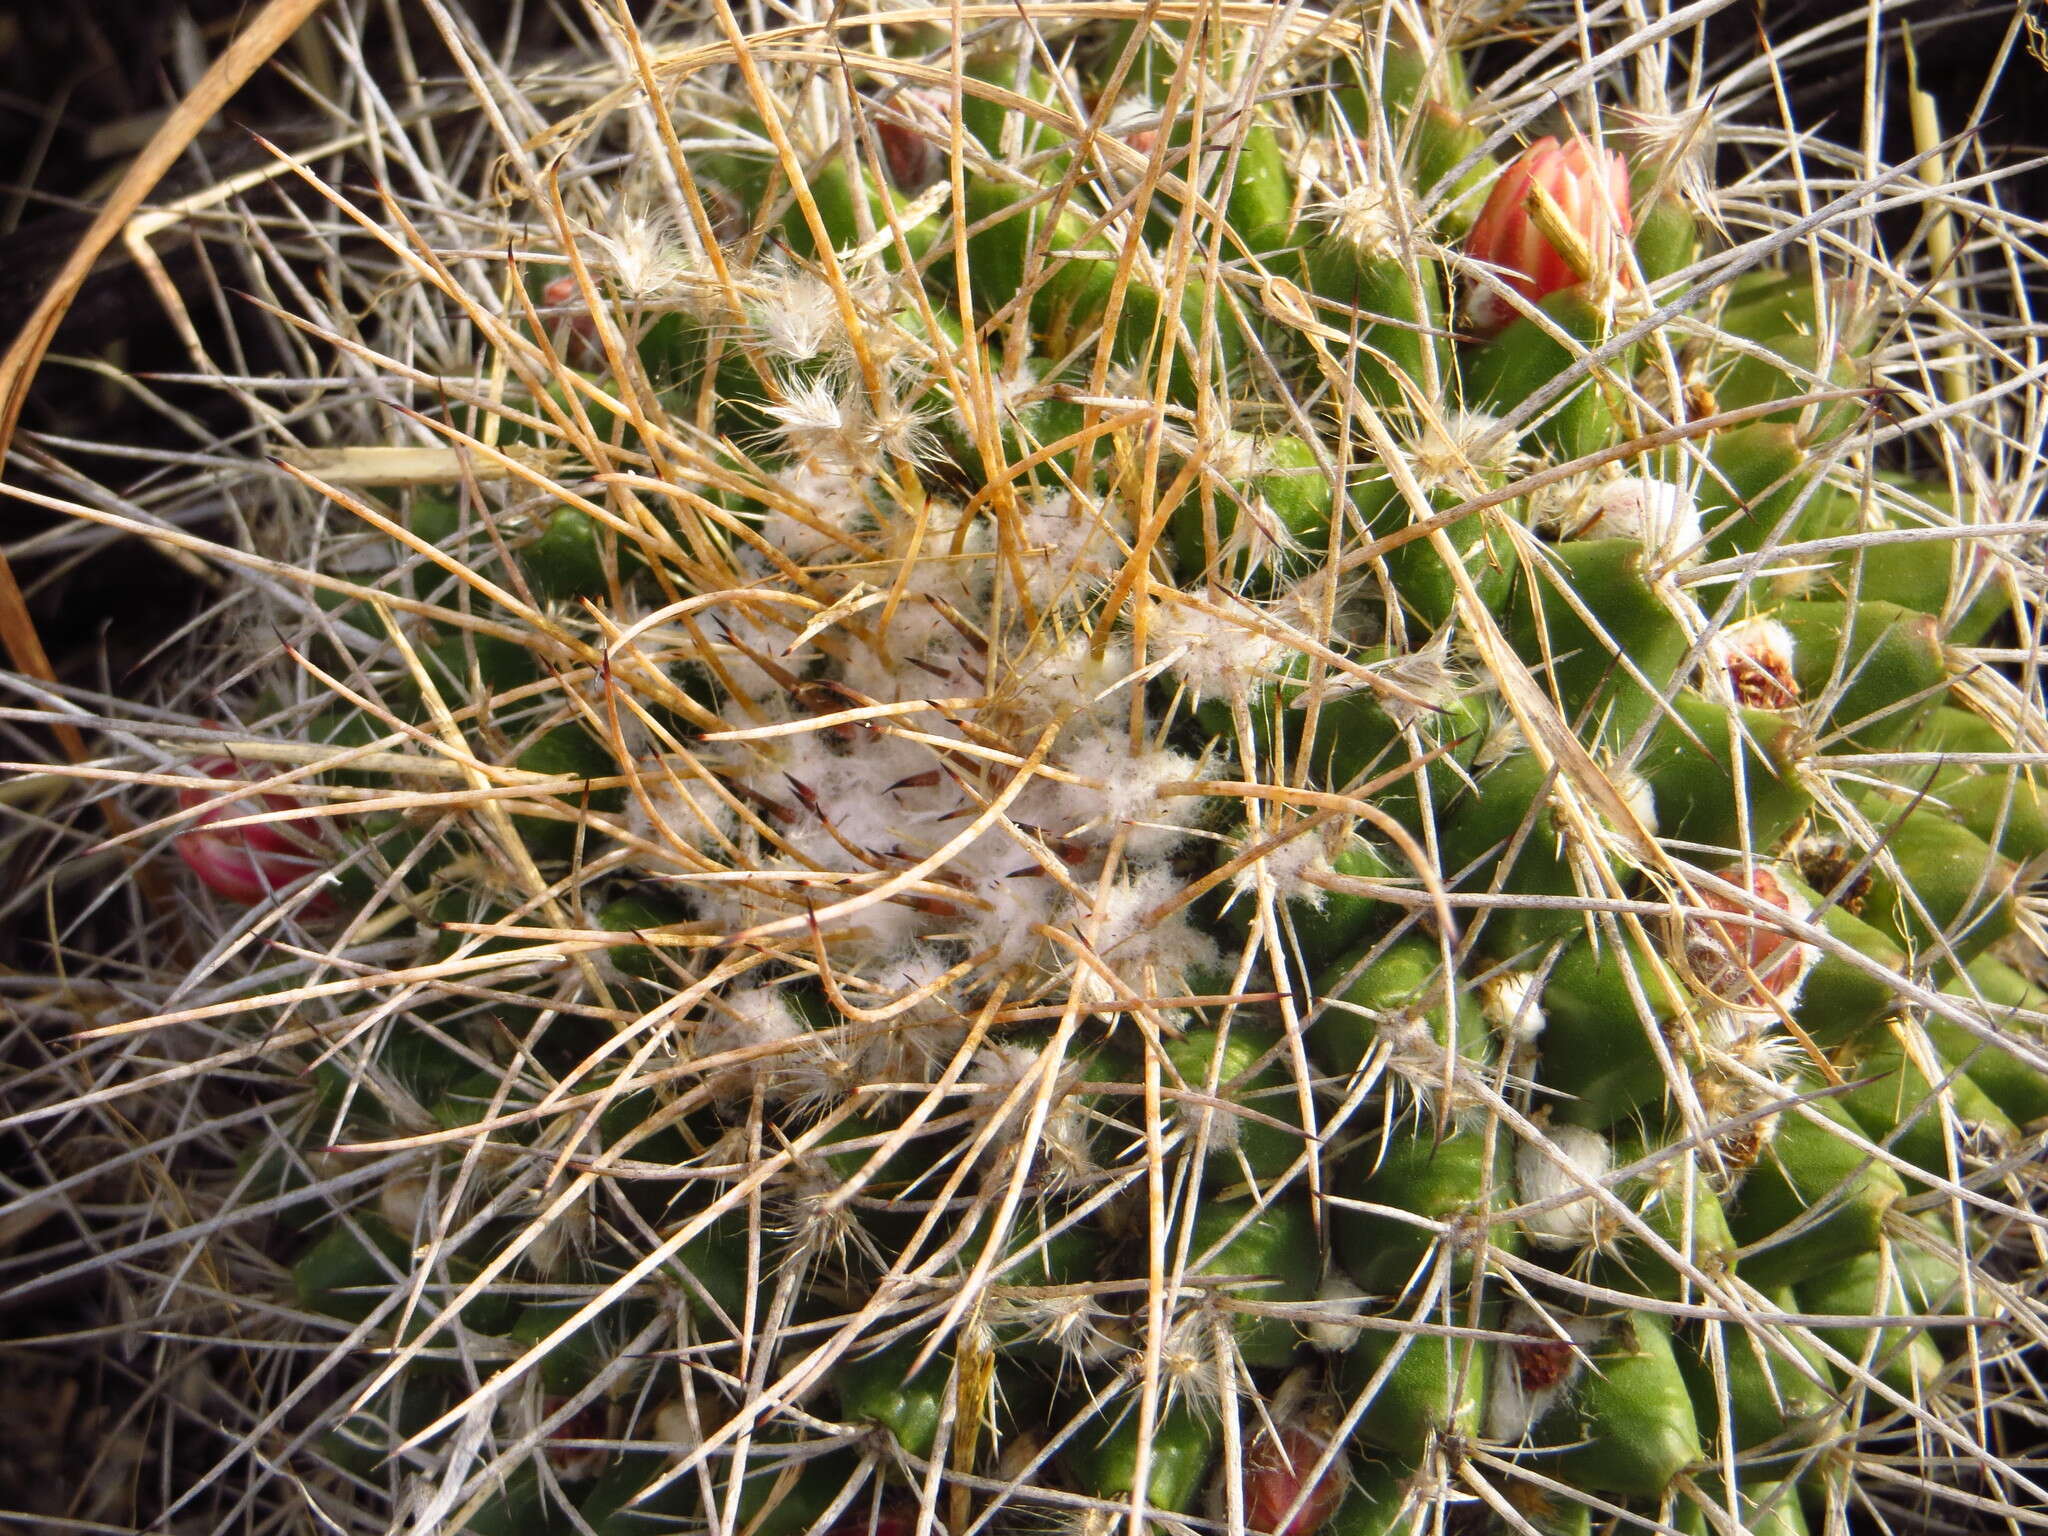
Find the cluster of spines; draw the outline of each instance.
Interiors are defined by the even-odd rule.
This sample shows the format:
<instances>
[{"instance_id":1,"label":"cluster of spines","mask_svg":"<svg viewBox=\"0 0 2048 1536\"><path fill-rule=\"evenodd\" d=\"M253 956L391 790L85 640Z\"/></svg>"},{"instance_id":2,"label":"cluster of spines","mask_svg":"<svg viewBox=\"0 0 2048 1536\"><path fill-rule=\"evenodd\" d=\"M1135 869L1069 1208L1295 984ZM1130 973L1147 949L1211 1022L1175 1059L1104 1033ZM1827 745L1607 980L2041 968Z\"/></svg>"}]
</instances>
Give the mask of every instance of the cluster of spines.
<instances>
[{"instance_id":1,"label":"cluster of spines","mask_svg":"<svg viewBox=\"0 0 2048 1536\"><path fill-rule=\"evenodd\" d=\"M1995 568L1897 557L1915 543L1826 539L1937 526L1955 498L1922 482L1856 486L1839 448L1861 419L1854 339L1833 342L1825 289L1771 270L1720 297L1705 386L1686 357L1656 346L1583 367L1639 287L1690 259L1663 202L1639 210L1634 245L1612 238L1627 179L1581 140L1516 163L1570 191L1486 217L1490 171L1456 83L1389 54L1379 95L1339 90L1310 135L1352 184L1309 208L1301 148L1264 121L1233 137L1225 254L1256 259L1261 283L1170 281L1162 260L1193 226L1156 195L1136 279L1101 221L1035 201L1071 188L1072 150L1001 91L1063 109L1069 87L1037 69L977 68L963 120L989 164L967 182L968 316L997 322L972 367L947 287L950 203L927 195L919 98L874 116L878 160L819 154L748 303L621 236L594 280L536 281L540 343L588 372L507 413L542 448L568 442L626 469L662 465L712 413L676 507L634 522L568 505L537 518L510 560L430 495L406 509L415 542L463 551L464 575L588 609L615 672L555 688L546 657L484 630L392 641L401 697L385 713L338 708L310 733L337 746L399 745L446 706L523 770L584 782L497 819L559 892L625 891L590 914L608 960L500 983L330 1075L322 1133L371 1099L414 1106L447 1132L593 1096L504 1164L583 1158L654 1193L628 1202L644 1232L525 1181L552 1223L434 1206L415 1174L386 1184L378 1218L339 1223L298 1266L304 1301L328 1311L394 1292L409 1244L433 1232L452 1288L513 1234L536 1295L477 1290L459 1327L549 1350L513 1434L554 1444L598 1402L652 1401L636 1370L596 1356L663 1333L641 1295L578 1329L580 1304L648 1234L676 1232L672 1185L734 1186L774 1163L773 1200L685 1240L689 1331L738 1336L751 1271L775 1336L825 1335L944 1199L968 1216L947 1245L1002 1305L914 1375L924 1344L867 1355L855 1329L831 1378L842 1421L883 1425L915 1474L955 1447L982 1356L1021 1422L1046 1360L1075 1415L1049 1461L1071 1494L1185 1511L1202 1500L1226 1434L1243 1477L1220 1497L1299 1536L1308 1510L1360 1532L1414 1513L1400 1480L1472 1440L1599 1497L1659 1503L1684 1472L1733 1457L1761 1469L1740 1494L1791 1519L1764 1452L1832 1435L1845 1380L1925 1401L1930 1340L1775 1331L1759 1298L1828 1259L1868 1281L1864 1315L1888 1316L1909 1262L1972 1256L1976 1226L1903 1217L1908 1177L1951 1191L2010 1153L2040 1087L2031 1047L2000 1055L1962 1009L1875 996L1895 974L2040 1010L2027 976L1988 954L2015 926L2012 865L2042 853L2031 781L1993 766L1847 780L1919 728L1997 755L1998 727L1950 704L1953 648L1979 640L2003 603ZM451 958L564 926L488 868L503 844L407 862L418 828L389 827L351 873L392 868L419 915L482 924ZM1583 470L1418 534L1422 521L1686 420L1812 395L1611 476ZM1659 1308L1500 1301L1554 1260L1564 1278L1629 1296L1738 1304L1749 1327L1668 1326ZM787 1478L758 1474L740 1487L755 1530L801 1529L839 1498L850 1456ZM1473 646L1474 600L1611 791L1596 797L1511 691L1475 687L1504 654ZM274 883L309 858L202 828L179 846L222 895L237 859ZM778 155L697 156L711 207L787 196ZM1272 1392L1309 1337L1325 1356L1314 1403L1257 1431L1242 1399ZM1204 387L1328 402L1257 433L1218 429ZM620 1456L582 1503L589 1517L653 1518L646 1457ZM1439 246L1477 217L1469 291L1421 249L1414 192L1431 187ZM1160 100L1188 76L1163 41L1101 44ZM1172 161L1176 130L1137 112L1104 174ZM881 901L857 903L1003 798L1004 816ZM549 1450L529 1474L537 1506L604 1462ZM1157 398L1170 456L1103 421ZM686 1089L641 1086L657 1040L680 1038ZM1318 794L1367 804L1364 837L1300 812ZM1299 1464L1310 1449L1357 1485L1336 1507ZM1572 281L1535 293L1512 260L1557 255ZM982 1265L983 1224L1011 1206L1013 1256ZM1161 1233L1137 1207L1162 1167L1176 1216ZM1259 796L1183 794L1230 762ZM1015 412L981 417L950 381L980 379ZM1375 158L1387 123L1409 148L1402 181ZM1196 488L1155 528L1149 515L1175 472ZM423 1357L412 1404L456 1402ZM870 251L871 288L854 281L826 248ZM929 272L928 303L904 304L906 255ZM677 1515L701 1509L690 1474L668 1483ZM1039 469L1011 483L989 463L1036 453ZM1161 1239L1179 1285L1155 1313ZM1589 232L1560 256L1545 217ZM1139 540L1167 564L1132 579ZM1746 1376L1736 1332L1766 1339ZM525 1519L510 1493L477 1518Z\"/></svg>"}]
</instances>

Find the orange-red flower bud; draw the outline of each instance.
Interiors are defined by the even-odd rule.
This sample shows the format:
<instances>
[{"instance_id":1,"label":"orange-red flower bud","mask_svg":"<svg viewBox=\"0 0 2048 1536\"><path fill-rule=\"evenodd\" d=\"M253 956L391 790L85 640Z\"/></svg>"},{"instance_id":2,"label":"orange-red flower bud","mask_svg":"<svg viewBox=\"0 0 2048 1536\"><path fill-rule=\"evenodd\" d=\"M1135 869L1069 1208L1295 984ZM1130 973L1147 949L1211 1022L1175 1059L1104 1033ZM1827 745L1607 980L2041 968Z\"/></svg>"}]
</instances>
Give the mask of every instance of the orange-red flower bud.
<instances>
[{"instance_id":1,"label":"orange-red flower bud","mask_svg":"<svg viewBox=\"0 0 2048 1536\"><path fill-rule=\"evenodd\" d=\"M904 90L894 98L894 114L879 115L874 124L882 155L895 185L907 194L922 191L943 175L952 104L949 92L935 88L919 87Z\"/></svg>"},{"instance_id":2,"label":"orange-red flower bud","mask_svg":"<svg viewBox=\"0 0 2048 1536\"><path fill-rule=\"evenodd\" d=\"M1567 144L1547 136L1533 144L1501 174L1466 240L1466 254L1495 268L1506 285L1531 303L1582 280L1582 276L1544 233L1529 205L1538 186L1555 201L1565 226L1579 237L1592 271L1613 271L1620 241L1632 233L1628 169L1622 155L1575 138ZM1482 330L1496 330L1514 317L1514 310L1498 295L1483 289L1472 303L1472 322Z\"/></svg>"}]
</instances>

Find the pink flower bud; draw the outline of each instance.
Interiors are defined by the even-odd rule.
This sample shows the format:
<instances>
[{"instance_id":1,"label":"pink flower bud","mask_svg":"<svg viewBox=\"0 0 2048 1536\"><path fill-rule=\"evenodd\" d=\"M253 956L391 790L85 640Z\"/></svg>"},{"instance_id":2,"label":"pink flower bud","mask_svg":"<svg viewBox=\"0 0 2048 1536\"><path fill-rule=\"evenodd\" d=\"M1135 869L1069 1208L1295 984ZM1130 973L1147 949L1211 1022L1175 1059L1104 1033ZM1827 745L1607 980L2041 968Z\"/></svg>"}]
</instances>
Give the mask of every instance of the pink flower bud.
<instances>
[{"instance_id":1,"label":"pink flower bud","mask_svg":"<svg viewBox=\"0 0 2048 1536\"><path fill-rule=\"evenodd\" d=\"M229 901L253 906L308 875L330 867L332 857L311 825L303 822L263 824L216 829L214 823L269 811L300 809L302 802L285 794L187 789L177 791L181 809L202 812L173 842L177 853L211 891ZM242 767L229 759L207 759L194 766L212 778L235 779L244 777ZM320 917L332 911L331 899L325 892L316 894L299 908L303 917Z\"/></svg>"},{"instance_id":2,"label":"pink flower bud","mask_svg":"<svg viewBox=\"0 0 2048 1536\"><path fill-rule=\"evenodd\" d=\"M1568 144L1548 136L1531 145L1497 180L1482 211L1466 237L1466 254L1497 269L1505 284L1531 303L1582 280L1543 232L1529 207L1535 189L1540 186L1558 204L1566 225L1581 237L1595 272L1615 269L1618 243L1632 233L1628 169L1622 155L1575 138ZM1473 300L1471 322L1484 331L1496 330L1513 318L1515 313L1498 295L1482 289Z\"/></svg>"}]
</instances>

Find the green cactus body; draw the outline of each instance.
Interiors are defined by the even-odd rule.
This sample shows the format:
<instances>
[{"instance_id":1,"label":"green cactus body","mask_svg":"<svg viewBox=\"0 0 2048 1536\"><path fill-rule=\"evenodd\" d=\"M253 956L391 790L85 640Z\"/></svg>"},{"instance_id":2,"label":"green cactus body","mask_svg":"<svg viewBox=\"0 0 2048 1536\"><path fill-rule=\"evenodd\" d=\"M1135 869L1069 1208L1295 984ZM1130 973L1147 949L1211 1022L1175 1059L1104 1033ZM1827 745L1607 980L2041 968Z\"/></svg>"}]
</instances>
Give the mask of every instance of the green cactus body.
<instances>
[{"instance_id":1,"label":"green cactus body","mask_svg":"<svg viewBox=\"0 0 2048 1536\"><path fill-rule=\"evenodd\" d=\"M1392 1330L1368 1330L1340 1362L1340 1382L1354 1398L1371 1390L1370 1404L1359 1424L1359 1434L1373 1446L1409 1463L1421 1458L1438 1435L1473 1436L1481 1431L1490 1358L1486 1345L1445 1335L1406 1335Z\"/></svg>"},{"instance_id":2,"label":"green cactus body","mask_svg":"<svg viewBox=\"0 0 2048 1536\"><path fill-rule=\"evenodd\" d=\"M1845 1109L1829 1099L1815 1099L1810 1104L1818 1119L1791 1110L1780 1116L1766 1155L1744 1183L1730 1219L1735 1235L1749 1245L1768 1244L1742 1256L1741 1274L1760 1285L1782 1284L1826 1266L1872 1251L1880 1241L1887 1214L1906 1192L1897 1174L1833 1132L1828 1124L1855 1126Z\"/></svg>"},{"instance_id":3,"label":"green cactus body","mask_svg":"<svg viewBox=\"0 0 2048 1536\"><path fill-rule=\"evenodd\" d=\"M1507 1172L1498 1153L1490 1158L1483 1138L1462 1132L1438 1140L1423 1134L1398 1134L1383 1145L1361 1148L1339 1186L1345 1197L1361 1206L1383 1206L1407 1212L1432 1226L1371 1210L1339 1207L1336 1223L1337 1250L1347 1269L1367 1291L1401 1292L1440 1251L1450 1256L1454 1283L1470 1276L1476 1240L1511 1250L1517 1245L1513 1228L1489 1223L1490 1211L1507 1204Z\"/></svg>"},{"instance_id":4,"label":"green cactus body","mask_svg":"<svg viewBox=\"0 0 2048 1536\"><path fill-rule=\"evenodd\" d=\"M1606 318L1577 291L1568 290L1542 302L1546 325L1527 317L1516 320L1500 336L1471 351L1463 360L1459 376L1466 407L1499 414L1549 387L1553 381L1579 368L1582 355L1605 340ZM1590 378L1564 389L1527 430L1526 437L1563 460L1575 460L1596 453L1614 438L1614 415L1599 379Z\"/></svg>"},{"instance_id":5,"label":"green cactus body","mask_svg":"<svg viewBox=\"0 0 2048 1536\"><path fill-rule=\"evenodd\" d=\"M1347 951L1358 948L1369 930L1391 915L1389 904L1370 896L1342 891L1318 891L1319 903L1303 899L1294 902L1289 917L1303 959L1312 971L1328 967ZM1364 839L1356 839L1329 858L1331 872L1351 879L1383 881L1398 877L1399 872L1377 848Z\"/></svg>"},{"instance_id":6,"label":"green cactus body","mask_svg":"<svg viewBox=\"0 0 2048 1536\"><path fill-rule=\"evenodd\" d=\"M1968 1071L1972 1079L2011 1120L2025 1127L2048 1115L2048 1075L1999 1044L2005 1038L2041 1051L2043 1034L2040 1021L2019 1022L2018 1010L2048 1016L2048 993L2013 968L1987 955L1970 962L1966 977L1952 978L1942 990L1956 998L1981 999L1995 1038L1989 1041L1963 1025L1931 1014L1923 1024L1943 1059Z\"/></svg>"},{"instance_id":7,"label":"green cactus body","mask_svg":"<svg viewBox=\"0 0 2048 1536\"><path fill-rule=\"evenodd\" d=\"M1595 539L1556 546L1548 572L1530 572L1516 592L1509 630L1525 661L1545 677L1569 719L1586 722L1587 734L1615 742L1625 741L1651 712L1657 694L1667 687L1691 646L1649 568L1651 553L1633 539ZM1569 603L1566 593L1586 607L1582 614Z\"/></svg>"},{"instance_id":8,"label":"green cactus body","mask_svg":"<svg viewBox=\"0 0 2048 1536\"><path fill-rule=\"evenodd\" d=\"M1676 1475L1699 1458L1703 1444L1673 1348L1668 1324L1655 1313L1633 1312L1612 1320L1600 1341L1590 1346L1587 1372L1575 1388L1568 1407L1545 1418L1540 1434L1568 1447L1556 1459L1583 1487L1625 1495L1653 1497L1662 1493Z\"/></svg>"},{"instance_id":9,"label":"green cactus body","mask_svg":"<svg viewBox=\"0 0 2048 1536\"><path fill-rule=\"evenodd\" d=\"M1888 832L1887 856L1872 863L1864 912L1871 922L1910 952L1968 960L2013 931L2017 916L2013 905L2018 872L2010 860L1996 856L1976 835L1928 802L1904 806L1874 797L1865 804L1874 821Z\"/></svg>"},{"instance_id":10,"label":"green cactus body","mask_svg":"<svg viewBox=\"0 0 2048 1536\"><path fill-rule=\"evenodd\" d=\"M1245 1201L1221 1200L1205 1205L1195 1219L1192 1242L1197 1251L1210 1254L1200 1265L1201 1273L1252 1277L1245 1295L1257 1302L1279 1304L1313 1301L1317 1241L1306 1205L1278 1201L1259 1211ZM1294 1322L1282 1316L1242 1313L1231 1322L1237 1350L1247 1364L1272 1367L1286 1364L1293 1356L1300 1338Z\"/></svg>"},{"instance_id":11,"label":"green cactus body","mask_svg":"<svg viewBox=\"0 0 2048 1536\"><path fill-rule=\"evenodd\" d=\"M1345 345L1350 355L1352 384L1367 403L1395 410L1406 405L1423 379L1449 377L1444 276L1433 265L1360 250L1339 238L1327 236L1306 246L1303 255L1304 287L1322 301L1323 313L1336 318L1353 317Z\"/></svg>"},{"instance_id":12,"label":"green cactus body","mask_svg":"<svg viewBox=\"0 0 2048 1536\"><path fill-rule=\"evenodd\" d=\"M1690 842L1725 848L1775 846L1808 811L1812 793L1798 771L1803 754L1794 725L1767 711L1728 706L1687 691L1672 699L1673 716L1661 718L1637 767L1653 793L1659 831Z\"/></svg>"},{"instance_id":13,"label":"green cactus body","mask_svg":"<svg viewBox=\"0 0 2048 1536\"><path fill-rule=\"evenodd\" d=\"M1682 1346L1678 1357L1693 1398L1696 1421L1704 1427L1721 1426L1732 1448L1758 1462L1799 1456L1841 1428L1833 1370L1813 1343L1788 1330L1749 1331L1718 1324L1718 1354L1711 1348L1705 1330ZM1799 1310L1791 1289L1780 1289L1770 1297L1782 1312Z\"/></svg>"},{"instance_id":14,"label":"green cactus body","mask_svg":"<svg viewBox=\"0 0 2048 1536\"><path fill-rule=\"evenodd\" d=\"M1842 906L1828 905L1818 911L1818 920L1830 937L1840 942L1869 964L1859 965L1833 954L1823 954L1805 980L1798 1017L1818 1042L1831 1045L1853 1037L1894 1004L1895 992L1885 979L1886 971L1895 974L1905 963L1905 954L1892 939Z\"/></svg>"},{"instance_id":15,"label":"green cactus body","mask_svg":"<svg viewBox=\"0 0 2048 1536\"><path fill-rule=\"evenodd\" d=\"M872 1424L886 1430L907 1453L920 1458L929 1455L937 1437L948 1381L955 1369L951 1358L940 1354L913 1375L910 1369L921 1349L921 1341L912 1341L885 1349L861 1360L842 1363L833 1375L842 1414L851 1421Z\"/></svg>"},{"instance_id":16,"label":"green cactus body","mask_svg":"<svg viewBox=\"0 0 2048 1536\"><path fill-rule=\"evenodd\" d=\"M1636 1234L1618 1235L1604 1259L1605 1270L1622 1287L1653 1297L1672 1299L1698 1287L1698 1277L1720 1277L1733 1269L1738 1245L1732 1234L1723 1201L1705 1170L1683 1158L1669 1158L1618 1187L1617 1194L1640 1215L1651 1233L1680 1257L1676 1267ZM1613 1153L1619 1167L1636 1163L1649 1149L1640 1143L1623 1141Z\"/></svg>"},{"instance_id":17,"label":"green cactus body","mask_svg":"<svg viewBox=\"0 0 2048 1536\"><path fill-rule=\"evenodd\" d=\"M1700 505L1709 558L1722 558L1797 539L1804 524L1811 520L1812 490L1809 477L1802 474L1812 457L1795 429L1778 423L1758 422L1727 430L1715 439L1708 455L1709 470L1700 484Z\"/></svg>"},{"instance_id":18,"label":"green cactus body","mask_svg":"<svg viewBox=\"0 0 2048 1536\"><path fill-rule=\"evenodd\" d=\"M1959 1072L1895 1030L1873 1032L1842 1065L1846 1075L1861 1081L1842 1102L1866 1133L1910 1162L1939 1177L1952 1177L1951 1148L1967 1167L1970 1161L1996 1158L2021 1140L2016 1126L1967 1073Z\"/></svg>"},{"instance_id":19,"label":"green cactus body","mask_svg":"<svg viewBox=\"0 0 2048 1536\"><path fill-rule=\"evenodd\" d=\"M1219 1437L1217 1428L1184 1402L1162 1406L1151 1441L1145 1500L1153 1509L1170 1512L1186 1511L1194 1506L1215 1454ZM1140 1478L1139 1402L1128 1394L1112 1401L1099 1416L1084 1422L1067 1449L1067 1463L1076 1483L1094 1496L1107 1499L1128 1498Z\"/></svg>"},{"instance_id":20,"label":"green cactus body","mask_svg":"<svg viewBox=\"0 0 2048 1536\"><path fill-rule=\"evenodd\" d=\"M1930 1284L1926 1274L1878 1253L1867 1253L1797 1288L1801 1305L1815 1313L1878 1318L1919 1313L1954 1303L1953 1270L1948 1285ZM1941 1373L1943 1355L1934 1335L1920 1325L1883 1328L1843 1326L1816 1328L1817 1336L1894 1390L1912 1396Z\"/></svg>"},{"instance_id":21,"label":"green cactus body","mask_svg":"<svg viewBox=\"0 0 2048 1536\"><path fill-rule=\"evenodd\" d=\"M1544 1008L1548 1021L1540 1043L1542 1080L1560 1098L1556 1111L1565 1120L1601 1130L1630 1115L1652 1108L1665 1089L1666 1075L1650 1030L1665 1038L1668 1053L1681 1054L1670 1029L1683 1003L1667 969L1654 969L1647 957L1581 936L1569 942L1559 953L1544 992Z\"/></svg>"}]
</instances>

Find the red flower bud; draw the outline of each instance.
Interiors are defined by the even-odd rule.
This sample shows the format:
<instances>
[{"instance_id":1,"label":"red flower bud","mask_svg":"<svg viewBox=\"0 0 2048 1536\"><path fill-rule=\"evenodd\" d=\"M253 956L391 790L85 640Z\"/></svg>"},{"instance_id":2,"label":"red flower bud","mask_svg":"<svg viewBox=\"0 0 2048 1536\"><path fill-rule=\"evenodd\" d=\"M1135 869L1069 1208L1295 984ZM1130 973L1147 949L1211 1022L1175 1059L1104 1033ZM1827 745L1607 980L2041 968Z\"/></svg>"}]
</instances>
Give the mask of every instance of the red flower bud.
<instances>
[{"instance_id":1,"label":"red flower bud","mask_svg":"<svg viewBox=\"0 0 2048 1536\"><path fill-rule=\"evenodd\" d=\"M567 317L566 356L576 367L588 367L602 357L595 319L582 303L582 291L574 274L565 274L550 281L543 291L542 303L551 310L572 305L577 306Z\"/></svg>"},{"instance_id":2,"label":"red flower bud","mask_svg":"<svg viewBox=\"0 0 2048 1536\"><path fill-rule=\"evenodd\" d=\"M1618 242L1632 233L1628 169L1622 155L1575 138L1568 144L1547 136L1532 145L1502 173L1466 239L1466 254L1496 268L1505 284L1531 303L1581 281L1581 276L1546 236L1529 208L1535 189L1541 187L1559 205L1565 225L1582 239L1594 271L1611 271L1615 268ZM1484 330L1496 330L1514 317L1514 311L1498 295L1482 289L1472 303L1472 323Z\"/></svg>"},{"instance_id":3,"label":"red flower bud","mask_svg":"<svg viewBox=\"0 0 2048 1536\"><path fill-rule=\"evenodd\" d=\"M877 1511L865 1510L848 1516L834 1526L828 1536L913 1536L917 1525L917 1511L915 1506L898 1503Z\"/></svg>"},{"instance_id":4,"label":"red flower bud","mask_svg":"<svg viewBox=\"0 0 2048 1536\"><path fill-rule=\"evenodd\" d=\"M1723 922L1706 913L1749 916L1754 908L1711 891L1700 895L1701 912L1687 913L1682 925L1683 961L1709 994L1735 1009L1768 1010L1773 1002L1789 1009L1818 954L1811 946L1765 927ZM1802 921L1810 915L1807 903L1762 864L1722 871L1722 878L1748 891L1766 909L1774 909Z\"/></svg>"},{"instance_id":5,"label":"red flower bud","mask_svg":"<svg viewBox=\"0 0 2048 1536\"><path fill-rule=\"evenodd\" d=\"M214 823L269 811L300 809L302 802L285 794L186 789L178 790L180 807L202 812L189 827L174 838L175 851L213 893L238 904L255 905L307 875L329 867L333 860L312 825L302 822L265 824L216 829ZM194 766L213 778L234 779L243 777L242 767L229 759L207 759ZM323 891L299 908L304 917L319 917L331 912L331 899Z\"/></svg>"},{"instance_id":6,"label":"red flower bud","mask_svg":"<svg viewBox=\"0 0 2048 1536\"><path fill-rule=\"evenodd\" d=\"M949 92L927 86L900 91L893 101L894 115L877 115L874 126L882 154L894 184L905 193L921 192L944 173L946 147L950 141L951 96Z\"/></svg>"},{"instance_id":7,"label":"red flower bud","mask_svg":"<svg viewBox=\"0 0 2048 1536\"><path fill-rule=\"evenodd\" d=\"M556 1476L563 1481L581 1481L594 1477L603 1470L610 1454L607 1450L594 1446L573 1444L569 1442L601 1440L606 1436L608 1415L605 1402L600 1399L584 1405L549 1432L543 1445L543 1452ZM541 1399L542 1418L551 1417L569 1401L566 1395L548 1394Z\"/></svg>"},{"instance_id":8,"label":"red flower bud","mask_svg":"<svg viewBox=\"0 0 2048 1536\"><path fill-rule=\"evenodd\" d=\"M1324 1526L1341 1501L1348 1483L1347 1459L1341 1452L1311 1488L1304 1485L1328 1446L1328 1440L1297 1423L1279 1426L1277 1443L1272 1434L1262 1431L1244 1452L1244 1516L1247 1529L1277 1536L1312 1536Z\"/></svg>"}]
</instances>

